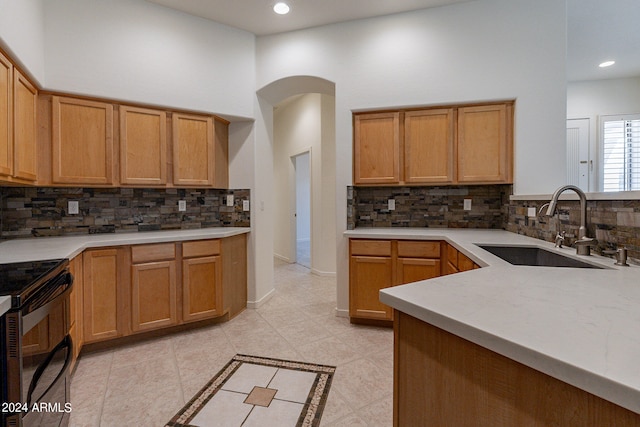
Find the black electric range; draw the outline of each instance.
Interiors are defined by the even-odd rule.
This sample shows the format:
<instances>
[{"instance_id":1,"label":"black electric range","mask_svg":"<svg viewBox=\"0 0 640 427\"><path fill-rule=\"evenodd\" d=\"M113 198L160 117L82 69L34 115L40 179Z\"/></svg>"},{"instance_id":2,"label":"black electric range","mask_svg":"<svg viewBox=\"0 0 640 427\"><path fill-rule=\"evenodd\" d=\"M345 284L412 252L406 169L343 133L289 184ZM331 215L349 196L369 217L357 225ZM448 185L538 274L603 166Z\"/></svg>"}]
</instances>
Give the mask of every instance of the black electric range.
<instances>
[{"instance_id":1,"label":"black electric range","mask_svg":"<svg viewBox=\"0 0 640 427\"><path fill-rule=\"evenodd\" d=\"M40 291L42 285L58 275L67 268L68 263L68 259L53 259L49 260L34 261L0 264L0 296L11 296L11 307L16 308L20 307L30 298Z\"/></svg>"}]
</instances>

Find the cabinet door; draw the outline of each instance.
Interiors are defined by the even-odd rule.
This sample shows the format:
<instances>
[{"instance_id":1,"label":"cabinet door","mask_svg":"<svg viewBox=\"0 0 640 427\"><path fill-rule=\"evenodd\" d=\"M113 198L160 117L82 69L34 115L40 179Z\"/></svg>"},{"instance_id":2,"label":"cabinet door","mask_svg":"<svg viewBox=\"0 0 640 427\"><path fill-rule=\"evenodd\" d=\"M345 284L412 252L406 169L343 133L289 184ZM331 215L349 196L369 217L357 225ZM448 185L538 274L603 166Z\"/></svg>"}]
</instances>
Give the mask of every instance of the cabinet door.
<instances>
[{"instance_id":1,"label":"cabinet door","mask_svg":"<svg viewBox=\"0 0 640 427\"><path fill-rule=\"evenodd\" d=\"M183 321L186 322L215 317L222 315L222 264L220 256L203 257L183 259Z\"/></svg>"},{"instance_id":2,"label":"cabinet door","mask_svg":"<svg viewBox=\"0 0 640 427\"><path fill-rule=\"evenodd\" d=\"M441 264L440 260L434 259L412 258L397 258L397 284L399 285L437 277L441 275Z\"/></svg>"},{"instance_id":3,"label":"cabinet door","mask_svg":"<svg viewBox=\"0 0 640 427\"><path fill-rule=\"evenodd\" d=\"M171 260L132 265L132 330L136 332L160 328L177 324L176 281L176 260Z\"/></svg>"},{"instance_id":4,"label":"cabinet door","mask_svg":"<svg viewBox=\"0 0 640 427\"><path fill-rule=\"evenodd\" d=\"M120 106L120 183L125 184L158 185L166 185L166 113L162 111L124 106Z\"/></svg>"},{"instance_id":5,"label":"cabinet door","mask_svg":"<svg viewBox=\"0 0 640 427\"><path fill-rule=\"evenodd\" d=\"M112 104L69 98L65 98L54 96L52 100L52 178L54 183L67 184L94 184L111 185L113 181L113 108Z\"/></svg>"},{"instance_id":6,"label":"cabinet door","mask_svg":"<svg viewBox=\"0 0 640 427\"><path fill-rule=\"evenodd\" d=\"M14 174L15 177L31 181L35 181L37 177L36 130L37 90L18 70L14 70Z\"/></svg>"},{"instance_id":7,"label":"cabinet door","mask_svg":"<svg viewBox=\"0 0 640 427\"><path fill-rule=\"evenodd\" d=\"M118 249L105 249L103 250L92 250L84 252L83 259L84 293L83 297L84 329L84 339L86 343L117 337L121 335L121 329L119 319L122 314L119 308L118 275Z\"/></svg>"},{"instance_id":8,"label":"cabinet door","mask_svg":"<svg viewBox=\"0 0 640 427\"><path fill-rule=\"evenodd\" d=\"M400 182L400 115L397 111L388 113L362 114L354 116L354 184L396 184Z\"/></svg>"},{"instance_id":9,"label":"cabinet door","mask_svg":"<svg viewBox=\"0 0 640 427\"><path fill-rule=\"evenodd\" d=\"M379 297L379 290L393 285L392 259L388 257L352 256L350 260L350 316L358 318L371 319L392 320L392 308L380 302Z\"/></svg>"},{"instance_id":10,"label":"cabinet door","mask_svg":"<svg viewBox=\"0 0 640 427\"><path fill-rule=\"evenodd\" d=\"M172 118L173 136L174 185L212 186L214 182L214 167L215 163L214 154L214 136L213 121L211 117L189 115L174 113Z\"/></svg>"},{"instance_id":11,"label":"cabinet door","mask_svg":"<svg viewBox=\"0 0 640 427\"><path fill-rule=\"evenodd\" d=\"M0 175L11 176L13 173L13 133L12 129L13 123L13 66L9 60L0 53Z\"/></svg>"},{"instance_id":12,"label":"cabinet door","mask_svg":"<svg viewBox=\"0 0 640 427\"><path fill-rule=\"evenodd\" d=\"M509 126L507 119L512 114L507 114L507 104L458 108L458 142L457 146L458 160L458 181L464 183L478 183L487 182L504 183L511 182L511 146Z\"/></svg>"},{"instance_id":13,"label":"cabinet door","mask_svg":"<svg viewBox=\"0 0 640 427\"><path fill-rule=\"evenodd\" d=\"M404 123L405 133L404 146L405 182L414 183L452 183L454 178L454 116L453 109L433 109L435 110L413 111L406 113Z\"/></svg>"}]
</instances>

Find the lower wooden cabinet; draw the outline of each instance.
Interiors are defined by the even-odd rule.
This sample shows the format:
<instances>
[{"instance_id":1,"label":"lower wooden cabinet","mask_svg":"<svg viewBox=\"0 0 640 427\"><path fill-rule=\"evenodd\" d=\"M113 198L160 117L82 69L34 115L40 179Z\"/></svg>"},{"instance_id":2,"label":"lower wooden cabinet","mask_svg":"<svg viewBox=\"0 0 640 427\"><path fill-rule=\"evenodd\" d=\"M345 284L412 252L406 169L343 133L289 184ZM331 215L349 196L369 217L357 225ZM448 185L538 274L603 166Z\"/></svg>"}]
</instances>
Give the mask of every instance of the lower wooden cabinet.
<instances>
[{"instance_id":1,"label":"lower wooden cabinet","mask_svg":"<svg viewBox=\"0 0 640 427\"><path fill-rule=\"evenodd\" d=\"M69 264L69 270L74 279L69 301L69 318L70 326L69 331L73 344L73 354L71 368L74 366L84 341L83 332L83 255L81 254L71 260Z\"/></svg>"},{"instance_id":2,"label":"lower wooden cabinet","mask_svg":"<svg viewBox=\"0 0 640 427\"><path fill-rule=\"evenodd\" d=\"M355 321L362 320L376 320L389 321L393 320L393 309L379 301L379 291L385 288L441 276L441 241L414 241L350 239L350 318Z\"/></svg>"},{"instance_id":3,"label":"lower wooden cabinet","mask_svg":"<svg viewBox=\"0 0 640 427\"><path fill-rule=\"evenodd\" d=\"M123 249L110 248L110 249L88 250L83 253L83 316L84 342L88 343L115 338L123 335L125 318L125 300L129 281L123 282L119 273L124 266L123 257Z\"/></svg>"},{"instance_id":4,"label":"lower wooden cabinet","mask_svg":"<svg viewBox=\"0 0 640 427\"><path fill-rule=\"evenodd\" d=\"M447 244L446 254L446 265L445 270L442 274L452 274L466 271L478 268L480 268L479 265L474 262L468 257L462 253L457 250L453 245Z\"/></svg>"},{"instance_id":5,"label":"lower wooden cabinet","mask_svg":"<svg viewBox=\"0 0 640 427\"><path fill-rule=\"evenodd\" d=\"M178 324L177 301L177 276L176 245L172 243L160 243L162 244L138 245L131 247L131 328L133 333L161 328Z\"/></svg>"}]
</instances>

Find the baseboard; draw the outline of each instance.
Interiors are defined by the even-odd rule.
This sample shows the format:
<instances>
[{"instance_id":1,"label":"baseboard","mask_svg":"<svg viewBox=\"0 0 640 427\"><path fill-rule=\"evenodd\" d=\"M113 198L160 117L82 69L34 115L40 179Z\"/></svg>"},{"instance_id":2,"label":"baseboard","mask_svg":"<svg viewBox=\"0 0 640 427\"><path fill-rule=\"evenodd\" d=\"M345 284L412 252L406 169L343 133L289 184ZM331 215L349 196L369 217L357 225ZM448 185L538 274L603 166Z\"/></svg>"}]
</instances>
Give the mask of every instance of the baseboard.
<instances>
[{"instance_id":1,"label":"baseboard","mask_svg":"<svg viewBox=\"0 0 640 427\"><path fill-rule=\"evenodd\" d=\"M315 269L312 268L311 271L312 274L325 277L336 277L336 272L330 272L322 271Z\"/></svg>"},{"instance_id":2,"label":"baseboard","mask_svg":"<svg viewBox=\"0 0 640 427\"><path fill-rule=\"evenodd\" d=\"M347 309L341 309L335 308L335 313L337 317L349 318L349 310Z\"/></svg>"},{"instance_id":3,"label":"baseboard","mask_svg":"<svg viewBox=\"0 0 640 427\"><path fill-rule=\"evenodd\" d=\"M257 309L258 308L268 301L268 300L272 298L275 293L275 288L270 291L263 297L260 300L256 301L247 301L247 308Z\"/></svg>"},{"instance_id":4,"label":"baseboard","mask_svg":"<svg viewBox=\"0 0 640 427\"><path fill-rule=\"evenodd\" d=\"M274 253L274 258L278 258L277 259L285 262L290 264L294 262L289 258L279 254Z\"/></svg>"}]
</instances>

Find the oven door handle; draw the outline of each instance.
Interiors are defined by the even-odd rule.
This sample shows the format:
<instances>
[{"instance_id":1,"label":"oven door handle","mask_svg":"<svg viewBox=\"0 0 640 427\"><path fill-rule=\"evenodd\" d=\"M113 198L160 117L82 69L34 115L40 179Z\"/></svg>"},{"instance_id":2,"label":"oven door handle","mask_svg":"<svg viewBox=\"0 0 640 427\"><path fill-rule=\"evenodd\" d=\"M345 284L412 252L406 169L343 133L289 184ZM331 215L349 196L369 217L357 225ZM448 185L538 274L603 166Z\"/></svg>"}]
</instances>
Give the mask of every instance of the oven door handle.
<instances>
[{"instance_id":1,"label":"oven door handle","mask_svg":"<svg viewBox=\"0 0 640 427\"><path fill-rule=\"evenodd\" d=\"M32 394L44 371L48 366L54 357L56 353L65 347L68 347L67 354L62 368L56 377L42 394L38 398L45 395L58 381L68 370L70 365L73 353L73 342L70 335L66 335L61 342L57 344L55 348L50 352L44 362L39 365L35 372L28 391L27 398L27 406L31 408L32 398Z\"/></svg>"}]
</instances>

